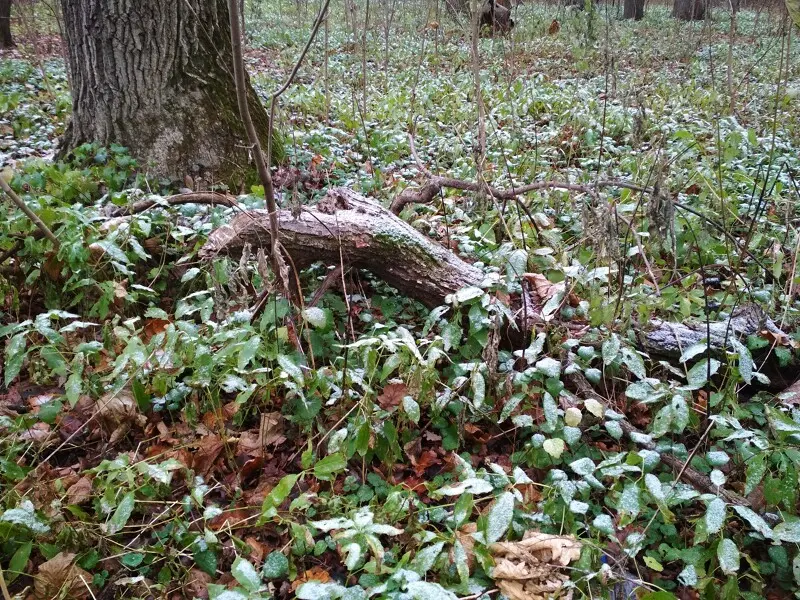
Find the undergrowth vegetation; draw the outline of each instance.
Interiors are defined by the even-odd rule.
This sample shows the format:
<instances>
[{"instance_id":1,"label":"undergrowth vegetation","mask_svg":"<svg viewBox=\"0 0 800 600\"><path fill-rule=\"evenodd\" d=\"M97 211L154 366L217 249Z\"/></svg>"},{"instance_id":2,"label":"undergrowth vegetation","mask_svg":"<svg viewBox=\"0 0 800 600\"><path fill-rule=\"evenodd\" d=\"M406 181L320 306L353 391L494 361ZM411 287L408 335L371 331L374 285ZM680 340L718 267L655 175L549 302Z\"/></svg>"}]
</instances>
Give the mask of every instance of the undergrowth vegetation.
<instances>
[{"instance_id":1,"label":"undergrowth vegetation","mask_svg":"<svg viewBox=\"0 0 800 600\"><path fill-rule=\"evenodd\" d=\"M481 95L486 108L487 151L481 178L505 189L547 179L587 185L599 180L625 180L635 186L599 188L600 204L581 192L553 190L528 193L517 203L449 190L429 205L409 206L401 216L486 272L484 287L465 288L430 312L366 273L339 274L314 306L299 310L272 293L254 315L255 298L273 283L262 256L197 258L208 233L230 221L234 209L208 206L167 207L162 198L179 190L149 176L122 147L83 146L62 162L52 162L52 146L67 117L69 97L62 61L4 60L0 66L0 152L12 187L60 238L57 253L22 212L4 206L0 227L0 337L5 343L0 400L0 563L12 594L31 586L39 597L88 597L89 587L106 597L315 598L493 598L499 594L492 576L498 542L519 540L529 530L577 537L582 546L560 593L604 598L625 577L657 598L789 598L800 585L800 394L779 395L796 378L795 350L800 342L797 257L800 190L800 66L776 16L743 12L729 63L729 22L720 10L709 23L681 24L656 4L641 23L618 21L611 5L583 14L532 4L515 9L517 26L508 39L480 39ZM312 205L332 186L347 186L385 202L425 178L412 156L408 134L430 172L476 181L476 90L467 34L426 7L376 3L366 44L333 11L324 48L321 34L281 103L279 128L286 137L287 163L277 168L276 181L299 181L283 189L283 206ZM248 2L248 65L255 87L266 96L290 71L308 35L313 11L298 4ZM713 356L702 341L670 361L644 353L638 335L656 320L677 323L723 322L743 306L756 304L786 333L760 332ZM498 344L497 332L515 321L503 301L521 294L523 273L537 274L550 292L541 323L522 349ZM709 479L712 489L699 489L662 462L668 453ZM298 275L307 303L331 270L319 264ZM152 198L157 206L132 217L112 217L113 208ZM263 190L255 186L238 198L244 207L264 207ZM567 385L579 373L604 401ZM561 21L558 35L546 34L554 17ZM723 491L748 500L737 506Z\"/></svg>"}]
</instances>

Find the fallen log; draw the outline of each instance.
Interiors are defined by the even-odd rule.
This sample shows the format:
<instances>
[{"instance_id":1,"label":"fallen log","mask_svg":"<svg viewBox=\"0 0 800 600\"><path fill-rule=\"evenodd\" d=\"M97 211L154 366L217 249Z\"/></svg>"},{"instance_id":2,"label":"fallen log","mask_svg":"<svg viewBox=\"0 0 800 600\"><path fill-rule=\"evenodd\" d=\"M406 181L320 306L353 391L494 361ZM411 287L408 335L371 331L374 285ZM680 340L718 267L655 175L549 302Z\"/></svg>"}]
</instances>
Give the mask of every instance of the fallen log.
<instances>
[{"instance_id":1,"label":"fallen log","mask_svg":"<svg viewBox=\"0 0 800 600\"><path fill-rule=\"evenodd\" d=\"M479 285L484 278L483 272L425 236L376 202L346 188L334 188L314 209L303 209L296 218L287 210L279 211L280 242L299 270L319 261L368 270L403 294L431 308L442 305L446 297L464 287ZM212 232L200 253L201 258L209 258L221 254L240 254L246 245L253 247L270 247L269 212L262 210L239 213L226 225Z\"/></svg>"},{"instance_id":2,"label":"fallen log","mask_svg":"<svg viewBox=\"0 0 800 600\"><path fill-rule=\"evenodd\" d=\"M650 328L644 333L640 334L640 343L645 351L667 357L679 357L688 348L704 340L713 354L732 348L732 341L765 331L782 341L788 341L788 337L758 305L748 304L735 311L729 319L707 323L701 322L690 324L670 322L654 319L650 323Z\"/></svg>"}]
</instances>

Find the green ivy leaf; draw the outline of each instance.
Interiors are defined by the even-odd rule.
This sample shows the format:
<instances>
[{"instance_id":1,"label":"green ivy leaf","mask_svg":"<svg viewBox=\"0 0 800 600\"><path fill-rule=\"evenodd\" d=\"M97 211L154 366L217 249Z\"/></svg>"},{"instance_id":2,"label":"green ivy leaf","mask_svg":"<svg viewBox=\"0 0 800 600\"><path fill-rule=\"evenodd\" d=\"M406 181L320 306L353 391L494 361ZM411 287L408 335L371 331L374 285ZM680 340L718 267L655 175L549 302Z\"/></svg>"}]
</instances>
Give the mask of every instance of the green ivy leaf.
<instances>
[{"instance_id":1,"label":"green ivy leaf","mask_svg":"<svg viewBox=\"0 0 800 600\"><path fill-rule=\"evenodd\" d=\"M10 559L8 568L6 572L7 579L7 583L12 583L20 574L24 574L33 546L32 541L28 541L20 546L14 553Z\"/></svg>"},{"instance_id":2,"label":"green ivy leaf","mask_svg":"<svg viewBox=\"0 0 800 600\"><path fill-rule=\"evenodd\" d=\"M334 453L323 458L314 465L314 474L316 478L323 480L330 480L334 474L345 469L347 464L347 461L342 453Z\"/></svg>"},{"instance_id":3,"label":"green ivy leaf","mask_svg":"<svg viewBox=\"0 0 800 600\"><path fill-rule=\"evenodd\" d=\"M5 387L9 387L11 383L18 375L20 371L26 354L25 350L27 345L27 335L24 333L19 333L12 337L6 349L6 358L4 368L4 381Z\"/></svg>"},{"instance_id":4,"label":"green ivy leaf","mask_svg":"<svg viewBox=\"0 0 800 600\"><path fill-rule=\"evenodd\" d=\"M272 551L265 559L264 565L262 573L265 578L270 579L275 579L283 577L288 573L289 565L288 559L282 552L276 551Z\"/></svg>"},{"instance_id":5,"label":"green ivy leaf","mask_svg":"<svg viewBox=\"0 0 800 600\"><path fill-rule=\"evenodd\" d=\"M248 561L237 555L231 568L231 573L236 580L246 589L251 592L257 592L261 586L261 580L259 575L254 566Z\"/></svg>"},{"instance_id":6,"label":"green ivy leaf","mask_svg":"<svg viewBox=\"0 0 800 600\"><path fill-rule=\"evenodd\" d=\"M107 528L109 534L114 534L122 530L129 520L135 506L135 496L133 492L128 492L123 498L117 507L110 520Z\"/></svg>"}]
</instances>

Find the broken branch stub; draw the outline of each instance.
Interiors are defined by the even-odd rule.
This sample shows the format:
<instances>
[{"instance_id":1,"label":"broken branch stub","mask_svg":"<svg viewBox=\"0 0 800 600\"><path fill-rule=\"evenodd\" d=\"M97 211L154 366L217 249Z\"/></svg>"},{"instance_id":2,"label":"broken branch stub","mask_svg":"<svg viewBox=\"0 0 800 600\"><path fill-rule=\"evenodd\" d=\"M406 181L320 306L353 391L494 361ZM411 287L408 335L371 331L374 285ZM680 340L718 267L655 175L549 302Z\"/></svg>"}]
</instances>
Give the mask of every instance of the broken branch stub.
<instances>
[{"instance_id":1,"label":"broken branch stub","mask_svg":"<svg viewBox=\"0 0 800 600\"><path fill-rule=\"evenodd\" d=\"M464 287L480 285L484 277L482 271L466 262L439 244L427 238L407 223L385 209L376 202L346 188L333 188L316 207L303 210L296 219L288 210L279 211L278 216L281 243L299 270L319 261L368 270L403 294L416 300L430 308L442 305L446 297ZM262 210L242 213L235 216L230 223L213 232L200 252L202 258L208 259L220 254L239 254L247 243L254 247L270 247L269 213Z\"/></svg>"}]
</instances>

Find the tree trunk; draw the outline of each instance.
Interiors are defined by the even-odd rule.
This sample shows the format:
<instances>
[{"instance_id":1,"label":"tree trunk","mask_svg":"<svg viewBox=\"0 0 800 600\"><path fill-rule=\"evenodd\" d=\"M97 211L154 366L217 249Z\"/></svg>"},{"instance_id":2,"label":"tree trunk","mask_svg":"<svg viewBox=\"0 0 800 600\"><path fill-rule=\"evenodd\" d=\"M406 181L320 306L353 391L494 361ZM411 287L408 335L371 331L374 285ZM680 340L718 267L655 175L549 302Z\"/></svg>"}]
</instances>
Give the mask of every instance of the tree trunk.
<instances>
[{"instance_id":1,"label":"tree trunk","mask_svg":"<svg viewBox=\"0 0 800 600\"><path fill-rule=\"evenodd\" d=\"M700 20L705 19L706 5L706 0L674 0L673 9L673 17L683 21Z\"/></svg>"},{"instance_id":2,"label":"tree trunk","mask_svg":"<svg viewBox=\"0 0 800 600\"><path fill-rule=\"evenodd\" d=\"M10 15L11 11L11 0L0 0L0 48L11 48L15 46L12 38L10 25L11 23Z\"/></svg>"},{"instance_id":3,"label":"tree trunk","mask_svg":"<svg viewBox=\"0 0 800 600\"><path fill-rule=\"evenodd\" d=\"M624 18L627 19L642 20L644 16L644 0L624 0Z\"/></svg>"},{"instance_id":4,"label":"tree trunk","mask_svg":"<svg viewBox=\"0 0 800 600\"><path fill-rule=\"evenodd\" d=\"M181 181L185 174L202 172L204 179L212 183L223 182L236 189L251 178L253 173L248 156L247 139L238 111L233 74L229 16L226 0L61 0L73 100L72 116L62 141L61 155L83 143L97 142L103 145L118 143L126 146L148 174ZM266 147L268 115L248 82L250 112L263 143Z\"/></svg>"}]
</instances>

